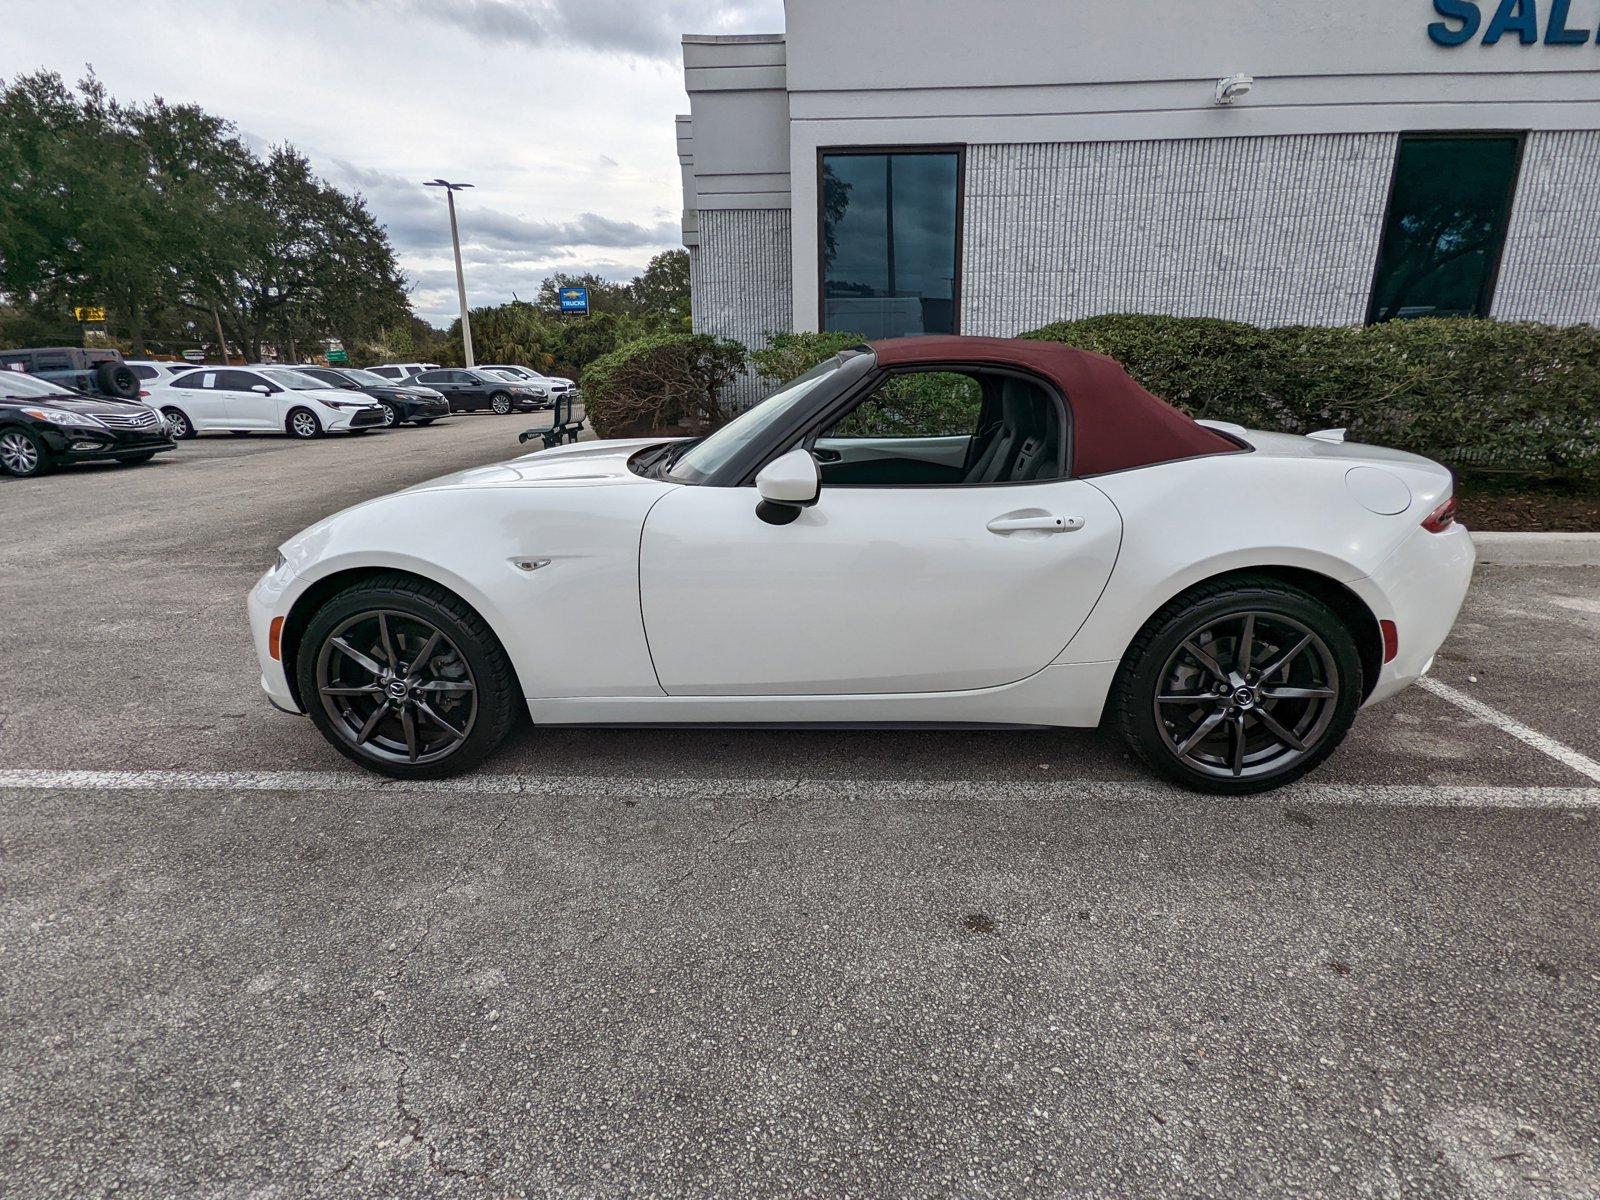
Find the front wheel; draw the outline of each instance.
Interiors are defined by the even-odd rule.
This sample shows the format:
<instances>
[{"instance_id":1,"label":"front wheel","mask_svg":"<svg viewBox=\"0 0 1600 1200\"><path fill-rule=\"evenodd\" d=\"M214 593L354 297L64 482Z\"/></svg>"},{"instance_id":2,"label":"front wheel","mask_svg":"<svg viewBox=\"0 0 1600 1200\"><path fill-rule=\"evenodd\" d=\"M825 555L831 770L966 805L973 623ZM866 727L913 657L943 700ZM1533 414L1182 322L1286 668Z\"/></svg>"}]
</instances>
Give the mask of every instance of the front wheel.
<instances>
[{"instance_id":1,"label":"front wheel","mask_svg":"<svg viewBox=\"0 0 1600 1200\"><path fill-rule=\"evenodd\" d=\"M50 461L43 445L36 436L24 429L12 429L0 434L0 472L19 477L33 477L46 473L50 468Z\"/></svg>"},{"instance_id":2,"label":"front wheel","mask_svg":"<svg viewBox=\"0 0 1600 1200\"><path fill-rule=\"evenodd\" d=\"M386 428L392 428L400 423L400 417L398 411L393 404L386 402L380 402L383 414L382 426Z\"/></svg>"},{"instance_id":3,"label":"front wheel","mask_svg":"<svg viewBox=\"0 0 1600 1200\"><path fill-rule=\"evenodd\" d=\"M1364 693L1361 659L1353 634L1337 614L1310 593L1266 577L1241 577L1201 586L1171 602L1146 624L1127 651L1112 690L1110 713L1132 750L1151 767L1189 788L1242 795L1272 789L1302 776L1333 752L1349 730Z\"/></svg>"},{"instance_id":4,"label":"front wheel","mask_svg":"<svg viewBox=\"0 0 1600 1200\"><path fill-rule=\"evenodd\" d=\"M296 408L288 416L286 422L286 430L293 437L304 439L313 439L322 435L323 429L321 422L313 412L304 408Z\"/></svg>"},{"instance_id":5,"label":"front wheel","mask_svg":"<svg viewBox=\"0 0 1600 1200\"><path fill-rule=\"evenodd\" d=\"M512 410L511 400L508 394L496 391L491 397L491 408L497 415L508 415Z\"/></svg>"},{"instance_id":6,"label":"front wheel","mask_svg":"<svg viewBox=\"0 0 1600 1200\"><path fill-rule=\"evenodd\" d=\"M510 730L518 710L520 691L502 646L482 618L457 597L430 583L404 576L384 575L351 586L322 605L308 624L297 655L297 679L302 702L321 732L343 755L376 772L400 778L439 778L469 769L498 747Z\"/></svg>"}]
</instances>

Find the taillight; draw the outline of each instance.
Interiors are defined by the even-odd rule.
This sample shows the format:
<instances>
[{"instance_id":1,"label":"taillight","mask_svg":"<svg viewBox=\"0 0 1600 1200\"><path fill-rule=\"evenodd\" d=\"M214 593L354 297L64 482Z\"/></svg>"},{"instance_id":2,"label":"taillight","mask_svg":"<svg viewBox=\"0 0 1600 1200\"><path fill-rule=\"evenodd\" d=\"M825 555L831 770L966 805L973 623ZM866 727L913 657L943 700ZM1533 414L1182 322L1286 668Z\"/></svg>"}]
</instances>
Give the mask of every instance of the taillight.
<instances>
[{"instance_id":1,"label":"taillight","mask_svg":"<svg viewBox=\"0 0 1600 1200\"><path fill-rule=\"evenodd\" d=\"M1457 498L1453 495L1438 507L1422 522L1422 528L1432 533L1442 533L1449 529L1454 523L1457 515Z\"/></svg>"},{"instance_id":2,"label":"taillight","mask_svg":"<svg viewBox=\"0 0 1600 1200\"><path fill-rule=\"evenodd\" d=\"M1380 627L1383 644L1383 663L1393 662L1398 653L1398 631L1396 623L1391 620L1380 620Z\"/></svg>"},{"instance_id":3,"label":"taillight","mask_svg":"<svg viewBox=\"0 0 1600 1200\"><path fill-rule=\"evenodd\" d=\"M140 390L139 394L140 398L147 398L150 394L150 392L146 390Z\"/></svg>"}]
</instances>

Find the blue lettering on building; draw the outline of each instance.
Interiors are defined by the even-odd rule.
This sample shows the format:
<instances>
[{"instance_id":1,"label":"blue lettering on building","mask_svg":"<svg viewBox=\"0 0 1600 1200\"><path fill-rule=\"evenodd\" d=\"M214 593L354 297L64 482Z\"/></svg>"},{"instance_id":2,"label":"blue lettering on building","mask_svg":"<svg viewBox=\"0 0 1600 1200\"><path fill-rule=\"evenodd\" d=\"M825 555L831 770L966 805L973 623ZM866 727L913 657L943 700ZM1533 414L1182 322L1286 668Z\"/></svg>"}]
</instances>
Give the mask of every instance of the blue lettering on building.
<instances>
[{"instance_id":1,"label":"blue lettering on building","mask_svg":"<svg viewBox=\"0 0 1600 1200\"><path fill-rule=\"evenodd\" d=\"M1437 45L1448 48L1458 47L1473 41L1482 30L1481 45L1494 46L1511 34L1520 45L1533 45L1541 40L1539 0L1484 0L1484 6L1476 0L1433 0L1434 10L1441 19L1427 26L1428 37ZM1572 0L1546 0L1543 44L1555 46L1584 45L1593 38L1600 44L1600 35L1589 28L1571 24ZM1485 23L1484 8L1493 5L1492 14Z\"/></svg>"}]
</instances>

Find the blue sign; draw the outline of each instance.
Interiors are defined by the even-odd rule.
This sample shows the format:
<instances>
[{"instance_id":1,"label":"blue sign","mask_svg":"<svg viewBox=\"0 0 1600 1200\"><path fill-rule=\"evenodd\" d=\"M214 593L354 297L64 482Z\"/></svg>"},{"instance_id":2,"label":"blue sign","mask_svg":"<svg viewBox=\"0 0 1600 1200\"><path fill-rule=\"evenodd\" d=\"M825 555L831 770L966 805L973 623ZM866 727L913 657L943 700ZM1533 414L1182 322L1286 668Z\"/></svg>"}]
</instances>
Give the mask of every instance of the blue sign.
<instances>
[{"instance_id":1,"label":"blue sign","mask_svg":"<svg viewBox=\"0 0 1600 1200\"><path fill-rule=\"evenodd\" d=\"M561 288L559 297L560 301L560 311L564 313L587 314L589 310L588 290L586 286L573 286Z\"/></svg>"},{"instance_id":2,"label":"blue sign","mask_svg":"<svg viewBox=\"0 0 1600 1200\"><path fill-rule=\"evenodd\" d=\"M1436 13L1446 19L1429 24L1427 31L1431 40L1440 46L1455 47L1473 41L1482 31L1481 45L1496 45L1503 37L1512 36L1522 45L1531 45L1541 40L1538 0L1484 0L1482 6L1475 0L1432 0ZM1590 28L1570 25L1571 0L1549 0L1541 38L1546 45L1584 45L1592 38ZM1491 10L1485 23L1485 9Z\"/></svg>"}]
</instances>

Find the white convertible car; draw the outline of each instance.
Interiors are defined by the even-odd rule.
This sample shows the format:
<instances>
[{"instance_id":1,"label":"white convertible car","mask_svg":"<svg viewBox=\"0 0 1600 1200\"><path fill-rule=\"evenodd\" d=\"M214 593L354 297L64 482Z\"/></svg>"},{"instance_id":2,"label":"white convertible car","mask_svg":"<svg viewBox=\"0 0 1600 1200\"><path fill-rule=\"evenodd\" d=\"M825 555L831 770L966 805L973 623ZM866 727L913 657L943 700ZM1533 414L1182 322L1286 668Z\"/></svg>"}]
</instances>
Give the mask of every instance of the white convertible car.
<instances>
[{"instance_id":1,"label":"white convertible car","mask_svg":"<svg viewBox=\"0 0 1600 1200\"><path fill-rule=\"evenodd\" d=\"M1471 539L1454 520L1453 477L1444 467L1407 453L1343 443L1339 431L1299 437L1194 421L1142 389L1112 360L1050 343L941 336L879 343L830 359L703 440L583 442L444 477L346 510L288 540L249 598L264 687L275 706L309 717L347 757L390 776L435 777L467 768L495 749L524 708L541 724L809 724L1116 727L1148 765L1185 785L1229 793L1262 790L1296 778L1334 751L1361 707L1391 696L1428 670L1463 601L1475 559Z\"/></svg>"}]
</instances>

